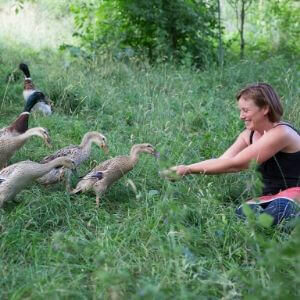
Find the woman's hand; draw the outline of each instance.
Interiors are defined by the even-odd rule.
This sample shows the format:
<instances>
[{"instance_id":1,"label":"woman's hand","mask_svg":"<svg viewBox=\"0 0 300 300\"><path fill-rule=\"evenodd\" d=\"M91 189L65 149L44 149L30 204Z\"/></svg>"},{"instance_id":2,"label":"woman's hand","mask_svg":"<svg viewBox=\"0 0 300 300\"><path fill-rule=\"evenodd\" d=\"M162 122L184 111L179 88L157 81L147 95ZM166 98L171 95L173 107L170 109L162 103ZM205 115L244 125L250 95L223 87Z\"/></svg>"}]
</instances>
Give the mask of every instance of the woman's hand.
<instances>
[{"instance_id":1,"label":"woman's hand","mask_svg":"<svg viewBox=\"0 0 300 300\"><path fill-rule=\"evenodd\" d=\"M191 172L190 168L186 165L178 165L180 166L176 166L169 169L173 171L176 171L176 174L181 176L185 176L186 175L191 174Z\"/></svg>"}]
</instances>

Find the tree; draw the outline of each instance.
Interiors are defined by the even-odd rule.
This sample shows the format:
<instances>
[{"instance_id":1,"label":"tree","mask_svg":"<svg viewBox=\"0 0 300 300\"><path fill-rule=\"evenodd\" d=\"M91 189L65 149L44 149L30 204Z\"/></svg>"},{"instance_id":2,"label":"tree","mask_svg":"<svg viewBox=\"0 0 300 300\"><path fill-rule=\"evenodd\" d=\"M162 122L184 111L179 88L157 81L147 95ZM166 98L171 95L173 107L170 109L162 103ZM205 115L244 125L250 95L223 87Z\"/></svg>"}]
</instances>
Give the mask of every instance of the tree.
<instances>
[{"instance_id":1,"label":"tree","mask_svg":"<svg viewBox=\"0 0 300 300\"><path fill-rule=\"evenodd\" d=\"M237 25L240 37L240 58L243 59L244 55L245 44L244 33L244 29L246 14L247 10L249 9L251 5L254 0L227 0L227 1L231 7L232 6L235 12L237 21Z\"/></svg>"},{"instance_id":2,"label":"tree","mask_svg":"<svg viewBox=\"0 0 300 300\"><path fill-rule=\"evenodd\" d=\"M216 2L193 0L108 0L98 1L94 0L87 3L83 2L72 6L72 12L74 13L77 30L76 34L80 39L82 46L93 51L99 51L108 50L121 55L125 52L147 57L152 62L158 59L167 58L181 59L187 56L191 57L194 64L203 65L207 60L211 60L215 55L215 48L217 37L217 33Z\"/></svg>"},{"instance_id":3,"label":"tree","mask_svg":"<svg viewBox=\"0 0 300 300\"><path fill-rule=\"evenodd\" d=\"M219 65L223 66L224 60L223 46L222 37L222 32L221 15L221 5L220 0L217 0L217 6L218 24L218 39L219 43L218 50L218 59Z\"/></svg>"}]
</instances>

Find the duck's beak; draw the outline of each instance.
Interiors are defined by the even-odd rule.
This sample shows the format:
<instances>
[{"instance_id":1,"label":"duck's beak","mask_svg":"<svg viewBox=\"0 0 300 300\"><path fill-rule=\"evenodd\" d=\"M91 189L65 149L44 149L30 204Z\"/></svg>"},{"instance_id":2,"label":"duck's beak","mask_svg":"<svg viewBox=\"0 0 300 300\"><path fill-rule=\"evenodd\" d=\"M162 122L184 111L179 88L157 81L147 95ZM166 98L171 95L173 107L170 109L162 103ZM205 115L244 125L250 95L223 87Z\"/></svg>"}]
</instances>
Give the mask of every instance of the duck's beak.
<instances>
[{"instance_id":1,"label":"duck's beak","mask_svg":"<svg viewBox=\"0 0 300 300\"><path fill-rule=\"evenodd\" d=\"M107 154L109 153L109 149L107 145L106 144L102 144L101 147L106 155Z\"/></svg>"},{"instance_id":2,"label":"duck's beak","mask_svg":"<svg viewBox=\"0 0 300 300\"><path fill-rule=\"evenodd\" d=\"M50 148L52 147L52 144L50 136L47 135L44 140L46 145Z\"/></svg>"},{"instance_id":3,"label":"duck's beak","mask_svg":"<svg viewBox=\"0 0 300 300\"><path fill-rule=\"evenodd\" d=\"M153 154L156 159L159 159L160 157L160 153L158 151L154 151L154 153Z\"/></svg>"}]
</instances>

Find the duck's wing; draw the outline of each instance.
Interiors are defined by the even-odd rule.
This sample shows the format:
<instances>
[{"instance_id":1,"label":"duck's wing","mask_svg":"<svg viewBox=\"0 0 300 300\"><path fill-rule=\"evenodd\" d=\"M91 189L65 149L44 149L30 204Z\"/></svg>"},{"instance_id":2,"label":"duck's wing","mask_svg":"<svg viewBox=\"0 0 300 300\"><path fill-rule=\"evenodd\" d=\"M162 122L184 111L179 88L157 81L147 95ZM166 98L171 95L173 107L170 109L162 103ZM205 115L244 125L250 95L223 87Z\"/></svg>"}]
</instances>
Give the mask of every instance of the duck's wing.
<instances>
[{"instance_id":1,"label":"duck's wing","mask_svg":"<svg viewBox=\"0 0 300 300\"><path fill-rule=\"evenodd\" d=\"M124 165L127 165L129 160L129 157L127 156L118 156L102 162L91 171L97 172L98 171L103 171L107 173L110 171L118 169Z\"/></svg>"},{"instance_id":2,"label":"duck's wing","mask_svg":"<svg viewBox=\"0 0 300 300\"><path fill-rule=\"evenodd\" d=\"M78 155L80 150L78 146L74 145L69 145L71 146L68 146L59 150L53 154L50 155L45 157L40 163L45 164L43 163L47 163L59 157L65 157L67 156L73 159Z\"/></svg>"},{"instance_id":3,"label":"duck's wing","mask_svg":"<svg viewBox=\"0 0 300 300\"><path fill-rule=\"evenodd\" d=\"M10 133L9 128L5 127L7 128L4 128L0 129L0 138L4 137L5 136Z\"/></svg>"},{"instance_id":4,"label":"duck's wing","mask_svg":"<svg viewBox=\"0 0 300 300\"><path fill-rule=\"evenodd\" d=\"M7 178L17 169L18 165L19 164L13 164L15 165L11 165L5 168L0 171L0 178L5 179Z\"/></svg>"},{"instance_id":5,"label":"duck's wing","mask_svg":"<svg viewBox=\"0 0 300 300\"><path fill-rule=\"evenodd\" d=\"M97 181L102 179L103 175L103 173L99 171L98 172L93 170L87 174L83 177L81 179L77 184L75 188L71 192L71 194L78 194L78 193L87 191L91 190L93 186Z\"/></svg>"},{"instance_id":6,"label":"duck's wing","mask_svg":"<svg viewBox=\"0 0 300 300\"><path fill-rule=\"evenodd\" d=\"M2 138L6 138L15 137L21 134L22 133L18 132L15 128L9 127L7 127L0 130L0 139Z\"/></svg>"},{"instance_id":7,"label":"duck's wing","mask_svg":"<svg viewBox=\"0 0 300 300\"><path fill-rule=\"evenodd\" d=\"M92 186L95 183L103 178L104 174L109 173L110 167L114 159L110 159L101 163L94 168L85 175L80 178L82 179L78 182L77 187L77 188L83 185L87 186L88 185Z\"/></svg>"},{"instance_id":8,"label":"duck's wing","mask_svg":"<svg viewBox=\"0 0 300 300\"><path fill-rule=\"evenodd\" d=\"M92 189L93 185L102 184L102 182L112 182L122 176L122 171L119 166L122 165L126 161L128 161L128 157L124 156L118 156L111 159L102 162L94 168L79 181L76 186L72 193L74 194Z\"/></svg>"}]
</instances>

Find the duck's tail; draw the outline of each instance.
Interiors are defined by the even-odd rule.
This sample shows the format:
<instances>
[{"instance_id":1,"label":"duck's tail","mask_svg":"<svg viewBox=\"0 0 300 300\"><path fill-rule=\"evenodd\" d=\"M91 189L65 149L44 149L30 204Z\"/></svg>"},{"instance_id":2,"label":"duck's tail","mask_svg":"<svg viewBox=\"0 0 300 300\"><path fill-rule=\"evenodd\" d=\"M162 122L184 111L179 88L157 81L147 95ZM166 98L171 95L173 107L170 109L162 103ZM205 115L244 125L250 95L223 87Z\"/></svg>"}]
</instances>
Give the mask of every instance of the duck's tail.
<instances>
[{"instance_id":1,"label":"duck's tail","mask_svg":"<svg viewBox=\"0 0 300 300\"><path fill-rule=\"evenodd\" d=\"M31 76L30 77L30 72L27 64L23 63L20 63L19 68L24 74L25 76L25 78L30 78Z\"/></svg>"}]
</instances>

